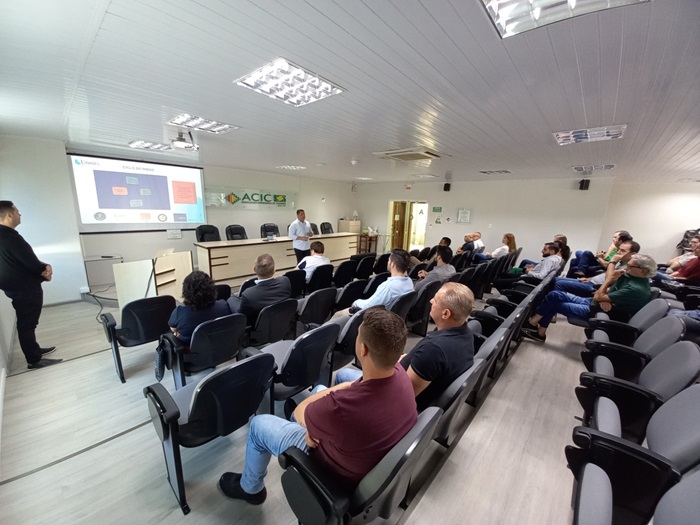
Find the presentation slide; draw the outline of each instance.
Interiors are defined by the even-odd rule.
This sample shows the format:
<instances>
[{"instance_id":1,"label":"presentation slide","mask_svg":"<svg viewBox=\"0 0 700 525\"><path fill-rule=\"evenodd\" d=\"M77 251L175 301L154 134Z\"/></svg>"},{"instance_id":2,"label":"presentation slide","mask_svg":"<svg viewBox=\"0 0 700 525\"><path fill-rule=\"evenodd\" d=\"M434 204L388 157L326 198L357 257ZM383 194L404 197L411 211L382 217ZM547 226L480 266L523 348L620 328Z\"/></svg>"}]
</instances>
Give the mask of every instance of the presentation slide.
<instances>
[{"instance_id":1,"label":"presentation slide","mask_svg":"<svg viewBox=\"0 0 700 525\"><path fill-rule=\"evenodd\" d=\"M193 228L206 222L204 202L202 169L197 168L85 156L69 155L74 177L74 183L81 223L78 228L83 233Z\"/></svg>"}]
</instances>

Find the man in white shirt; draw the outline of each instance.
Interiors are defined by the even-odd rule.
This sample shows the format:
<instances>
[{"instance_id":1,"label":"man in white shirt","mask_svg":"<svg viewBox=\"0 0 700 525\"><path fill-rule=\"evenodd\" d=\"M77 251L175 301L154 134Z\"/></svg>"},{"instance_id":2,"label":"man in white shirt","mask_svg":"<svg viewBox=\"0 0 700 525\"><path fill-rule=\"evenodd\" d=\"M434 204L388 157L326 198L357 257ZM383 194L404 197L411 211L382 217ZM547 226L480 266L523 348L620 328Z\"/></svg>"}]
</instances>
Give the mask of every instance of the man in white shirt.
<instances>
[{"instance_id":1,"label":"man in white shirt","mask_svg":"<svg viewBox=\"0 0 700 525\"><path fill-rule=\"evenodd\" d=\"M306 282L309 282L313 274L316 267L327 264L330 264L330 261L324 254L325 247L323 243L319 241L314 241L310 246L311 255L305 257L297 264L297 269L303 269L306 273Z\"/></svg>"},{"instance_id":2,"label":"man in white shirt","mask_svg":"<svg viewBox=\"0 0 700 525\"><path fill-rule=\"evenodd\" d=\"M311 255L309 241L313 234L310 224L306 219L305 211L302 208L297 211L297 219L289 225L288 235L292 240L293 247L298 263L305 257Z\"/></svg>"},{"instance_id":3,"label":"man in white shirt","mask_svg":"<svg viewBox=\"0 0 700 525\"><path fill-rule=\"evenodd\" d=\"M474 245L474 250L478 250L481 248L486 247L484 243L481 239L481 233L479 232L474 232L472 235L472 241Z\"/></svg>"}]
</instances>

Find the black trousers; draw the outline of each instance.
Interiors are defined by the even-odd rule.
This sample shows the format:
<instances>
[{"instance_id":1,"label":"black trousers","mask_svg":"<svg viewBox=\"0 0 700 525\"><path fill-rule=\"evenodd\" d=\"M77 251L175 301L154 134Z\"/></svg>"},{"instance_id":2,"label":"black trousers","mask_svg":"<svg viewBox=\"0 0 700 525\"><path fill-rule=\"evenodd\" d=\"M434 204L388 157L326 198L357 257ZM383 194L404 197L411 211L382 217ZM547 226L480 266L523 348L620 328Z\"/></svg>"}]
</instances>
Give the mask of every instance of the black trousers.
<instances>
[{"instance_id":1,"label":"black trousers","mask_svg":"<svg viewBox=\"0 0 700 525\"><path fill-rule=\"evenodd\" d=\"M43 304L43 291L40 285L38 286L23 290L5 291L5 294L12 300L12 304L16 312L17 322L17 329L19 342L28 364L34 364L41 360L41 349L36 339L35 331L39 321Z\"/></svg>"},{"instance_id":2,"label":"black trousers","mask_svg":"<svg viewBox=\"0 0 700 525\"><path fill-rule=\"evenodd\" d=\"M301 250L294 248L294 250L297 260L298 264L304 257L312 255L311 254L310 250Z\"/></svg>"}]
</instances>

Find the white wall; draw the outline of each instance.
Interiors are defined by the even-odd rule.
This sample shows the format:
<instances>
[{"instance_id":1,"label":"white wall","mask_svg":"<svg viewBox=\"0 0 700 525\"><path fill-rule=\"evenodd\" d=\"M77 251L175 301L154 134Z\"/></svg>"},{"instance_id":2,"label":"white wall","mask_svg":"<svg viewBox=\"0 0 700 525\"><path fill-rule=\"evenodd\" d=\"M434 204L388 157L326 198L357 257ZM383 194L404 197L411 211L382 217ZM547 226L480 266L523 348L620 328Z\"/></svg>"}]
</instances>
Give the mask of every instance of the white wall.
<instances>
[{"instance_id":1,"label":"white wall","mask_svg":"<svg viewBox=\"0 0 700 525\"><path fill-rule=\"evenodd\" d=\"M610 204L603 225L599 246L608 244L613 231L626 228L640 244L643 252L649 254L660 264L679 254L675 247L686 230L700 228L700 185L689 183L673 184L616 184L613 188Z\"/></svg>"},{"instance_id":2,"label":"white wall","mask_svg":"<svg viewBox=\"0 0 700 525\"><path fill-rule=\"evenodd\" d=\"M80 288L87 285L78 233L76 214L68 164L63 143L58 141L30 139L6 136L0 137L0 198L13 201L22 214L22 223L17 230L30 244L39 258L53 266L54 280L43 285L45 304L53 304L80 299Z\"/></svg>"},{"instance_id":3,"label":"white wall","mask_svg":"<svg viewBox=\"0 0 700 525\"><path fill-rule=\"evenodd\" d=\"M443 182L415 183L410 191L405 190L403 184L395 183L366 184L358 185L357 193L358 201L357 207L363 226L379 225L381 234L387 232L388 200L426 200L429 204L429 222L425 245L435 245L443 235L450 237L455 247L461 245L465 232L481 231L488 251L499 246L503 233L510 232L514 234L518 245L523 247L522 257L539 260L542 244L558 233L565 233L572 248L598 246L612 184L612 178L595 180L589 191L579 191L577 182L570 179L553 180L453 182L450 192L443 192ZM456 224L457 213L460 208L471 209L471 222L467 224ZM442 213L431 213L434 206L442 207ZM437 215L441 216L442 224L434 224Z\"/></svg>"}]
</instances>

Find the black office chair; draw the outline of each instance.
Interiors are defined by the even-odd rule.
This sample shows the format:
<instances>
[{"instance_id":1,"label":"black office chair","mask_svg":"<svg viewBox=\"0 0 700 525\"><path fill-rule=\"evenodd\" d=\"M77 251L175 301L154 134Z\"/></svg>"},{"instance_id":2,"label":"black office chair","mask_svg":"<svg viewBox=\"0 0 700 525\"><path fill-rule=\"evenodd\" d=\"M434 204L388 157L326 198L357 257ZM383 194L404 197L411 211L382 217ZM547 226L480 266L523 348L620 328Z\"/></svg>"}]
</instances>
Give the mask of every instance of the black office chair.
<instances>
[{"instance_id":1,"label":"black office chair","mask_svg":"<svg viewBox=\"0 0 700 525\"><path fill-rule=\"evenodd\" d=\"M299 522L305 525L329 525L370 523L379 518L387 520L400 508L405 510L410 503L413 490L410 486L415 469L429 444L442 412L439 408L429 407L419 415L417 423L354 488L349 488L334 474L323 468L308 455L295 447L289 448L278 457L279 463L285 471L282 475L282 486L290 506Z\"/></svg>"},{"instance_id":2,"label":"black office chair","mask_svg":"<svg viewBox=\"0 0 700 525\"><path fill-rule=\"evenodd\" d=\"M239 240L248 239L248 237L245 228L241 225L230 225L226 227L225 232L227 240Z\"/></svg>"},{"instance_id":3,"label":"black office chair","mask_svg":"<svg viewBox=\"0 0 700 525\"><path fill-rule=\"evenodd\" d=\"M281 236L280 235L278 224L270 223L261 224L260 231L261 238L266 238L270 235L277 237Z\"/></svg>"},{"instance_id":4,"label":"black office chair","mask_svg":"<svg viewBox=\"0 0 700 525\"><path fill-rule=\"evenodd\" d=\"M340 290L338 292L336 298L336 303L334 309L337 311L349 308L355 300L362 298L362 295L368 283L366 279L361 280L356 280L349 283Z\"/></svg>"},{"instance_id":5,"label":"black office chair","mask_svg":"<svg viewBox=\"0 0 700 525\"><path fill-rule=\"evenodd\" d=\"M303 270L289 270L284 275L289 279L291 286L291 298L297 298L303 296L306 283L306 272Z\"/></svg>"},{"instance_id":6,"label":"black office chair","mask_svg":"<svg viewBox=\"0 0 700 525\"><path fill-rule=\"evenodd\" d=\"M378 274L388 272L388 264L389 258L391 254L390 253L386 253L381 255L377 258L373 268L373 273Z\"/></svg>"},{"instance_id":7,"label":"black office chair","mask_svg":"<svg viewBox=\"0 0 700 525\"><path fill-rule=\"evenodd\" d=\"M121 323L117 324L114 316L110 313L101 313L100 318L112 351L116 372L122 383L126 382L119 349L120 345L126 347L132 347L158 340L161 334L171 332L168 324L169 318L176 306L176 300L171 296L158 296L132 301L123 307L121 317Z\"/></svg>"},{"instance_id":8,"label":"black office chair","mask_svg":"<svg viewBox=\"0 0 700 525\"><path fill-rule=\"evenodd\" d=\"M214 371L198 382L193 382L171 395L160 382L147 387L142 391L148 402L148 407L152 422L162 445L169 482L184 514L191 512L186 500L183 468L180 453L180 446L195 447L205 444L220 436L226 436L247 424L249 419L258 409L268 388L271 384L275 363L272 355L260 354Z\"/></svg>"},{"instance_id":9,"label":"black office chair","mask_svg":"<svg viewBox=\"0 0 700 525\"><path fill-rule=\"evenodd\" d=\"M242 283L239 288L238 293L238 297L241 297L244 291L249 288L256 286L257 277L251 277Z\"/></svg>"},{"instance_id":10,"label":"black office chair","mask_svg":"<svg viewBox=\"0 0 700 525\"><path fill-rule=\"evenodd\" d=\"M314 235L319 235L319 229L316 223L312 223L312 221L310 224L312 231Z\"/></svg>"},{"instance_id":11,"label":"black office chair","mask_svg":"<svg viewBox=\"0 0 700 525\"><path fill-rule=\"evenodd\" d=\"M258 316L255 327L250 331L248 343L251 346L257 347L285 339L287 337L293 337L294 331L294 325L296 321L298 304L297 300L291 298L263 308Z\"/></svg>"},{"instance_id":12,"label":"black office chair","mask_svg":"<svg viewBox=\"0 0 700 525\"><path fill-rule=\"evenodd\" d=\"M324 288L311 293L304 301L298 315L297 326L297 335L300 335L299 324L301 324L303 332L316 327L322 324L330 318L336 300L337 290L333 288Z\"/></svg>"},{"instance_id":13,"label":"black office chair","mask_svg":"<svg viewBox=\"0 0 700 525\"><path fill-rule=\"evenodd\" d=\"M425 337L427 334L428 325L430 320L430 314L431 304L430 302L442 285L441 281L434 281L427 284L420 289L413 305L406 316L406 324L409 331L418 335Z\"/></svg>"},{"instance_id":14,"label":"black office chair","mask_svg":"<svg viewBox=\"0 0 700 525\"><path fill-rule=\"evenodd\" d=\"M408 277L415 281L419 278L419 275L418 275L421 270L426 270L426 269L428 265L425 263L419 263L413 268L412 268L408 274Z\"/></svg>"},{"instance_id":15,"label":"black office chair","mask_svg":"<svg viewBox=\"0 0 700 525\"><path fill-rule=\"evenodd\" d=\"M390 277L390 273L388 271L386 272L380 273L373 276L369 281L363 293L363 298L368 298L372 296L376 291L378 287Z\"/></svg>"},{"instance_id":16,"label":"black office chair","mask_svg":"<svg viewBox=\"0 0 700 525\"><path fill-rule=\"evenodd\" d=\"M197 242L206 242L219 241L221 240L219 231L217 227L212 225L200 225L195 229L196 238Z\"/></svg>"},{"instance_id":17,"label":"black office chair","mask_svg":"<svg viewBox=\"0 0 700 525\"><path fill-rule=\"evenodd\" d=\"M321 233L325 235L326 234L333 234L334 232L331 223L327 222L322 222L320 226L321 228Z\"/></svg>"},{"instance_id":18,"label":"black office chair","mask_svg":"<svg viewBox=\"0 0 700 525\"><path fill-rule=\"evenodd\" d=\"M355 272L355 279L361 280L362 279L368 279L372 276L373 269L375 262L375 257L369 253L368 256L360 258Z\"/></svg>"},{"instance_id":19,"label":"black office chair","mask_svg":"<svg viewBox=\"0 0 700 525\"><path fill-rule=\"evenodd\" d=\"M246 329L247 320L244 314L232 314L199 324L193 332L188 351L184 346L175 346L176 350L172 365L173 378L176 390L186 386L186 374L193 374L214 368L236 357L241 347Z\"/></svg>"},{"instance_id":20,"label":"black office chair","mask_svg":"<svg viewBox=\"0 0 700 525\"><path fill-rule=\"evenodd\" d=\"M410 291L405 294L401 295L394 303L391 308L391 311L395 313L405 321L409 311L415 302L418 294L418 292L414 291Z\"/></svg>"},{"instance_id":21,"label":"black office chair","mask_svg":"<svg viewBox=\"0 0 700 525\"><path fill-rule=\"evenodd\" d=\"M226 284L215 284L216 294L216 300L228 300L231 296L231 287Z\"/></svg>"},{"instance_id":22,"label":"black office chair","mask_svg":"<svg viewBox=\"0 0 700 525\"><path fill-rule=\"evenodd\" d=\"M419 261L424 261L430 257L432 249L431 247L424 247L424 248L420 250L416 257Z\"/></svg>"},{"instance_id":23,"label":"black office chair","mask_svg":"<svg viewBox=\"0 0 700 525\"><path fill-rule=\"evenodd\" d=\"M309 294L317 290L324 288L329 288L332 286L333 270L334 269L332 264L324 264L315 268L311 278L305 287L305 293Z\"/></svg>"},{"instance_id":24,"label":"black office chair","mask_svg":"<svg viewBox=\"0 0 700 525\"><path fill-rule=\"evenodd\" d=\"M332 281L334 286L341 288L353 280L359 262L355 260L348 260L342 262L335 271Z\"/></svg>"},{"instance_id":25,"label":"black office chair","mask_svg":"<svg viewBox=\"0 0 700 525\"><path fill-rule=\"evenodd\" d=\"M355 347L359 326L362 322L365 310L361 310L353 315L342 328L339 334L331 356L331 372L338 370L351 362L355 359Z\"/></svg>"}]
</instances>

